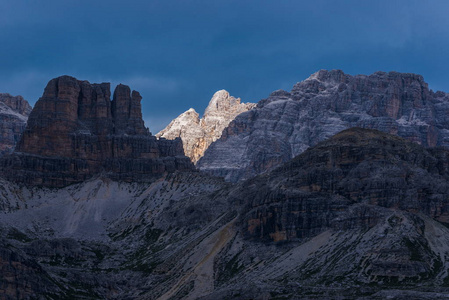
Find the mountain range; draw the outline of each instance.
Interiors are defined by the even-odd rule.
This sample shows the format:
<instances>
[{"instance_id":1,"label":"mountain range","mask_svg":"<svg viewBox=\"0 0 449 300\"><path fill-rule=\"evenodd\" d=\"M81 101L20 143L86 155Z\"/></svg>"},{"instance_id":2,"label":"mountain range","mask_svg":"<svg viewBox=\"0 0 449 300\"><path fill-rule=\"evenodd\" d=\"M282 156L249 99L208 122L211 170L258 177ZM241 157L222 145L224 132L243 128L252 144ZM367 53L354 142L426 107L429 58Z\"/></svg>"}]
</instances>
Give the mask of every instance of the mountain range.
<instances>
[{"instance_id":1,"label":"mountain range","mask_svg":"<svg viewBox=\"0 0 449 300\"><path fill-rule=\"evenodd\" d=\"M446 299L449 295L449 144L448 99L447 93L431 91L420 75L393 72L351 76L337 70L321 70L293 87L292 92L276 91L256 104L244 103L223 91L216 92L202 117L191 108L154 137L144 125L140 106L141 94L121 84L111 95L109 83L93 84L67 76L52 79L31 112L22 98L8 106L11 115L22 114L16 129L7 132L9 148L0 159L0 271L0 299L386 299ZM2 128L14 128L6 117Z\"/></svg>"},{"instance_id":2,"label":"mountain range","mask_svg":"<svg viewBox=\"0 0 449 300\"><path fill-rule=\"evenodd\" d=\"M377 72L368 76L364 75L350 76L339 70L321 70L295 85L290 92L279 90L274 92L266 99L260 101L255 108L237 116L223 132L221 138L211 145L197 165L200 170L216 175L225 177L228 181L235 182L253 177L286 162L307 149L345 129L355 127L374 129L397 135L427 147L440 146L448 146L449 140L449 96L443 92L434 92L428 89L428 85L420 75L392 72Z\"/></svg>"}]
</instances>

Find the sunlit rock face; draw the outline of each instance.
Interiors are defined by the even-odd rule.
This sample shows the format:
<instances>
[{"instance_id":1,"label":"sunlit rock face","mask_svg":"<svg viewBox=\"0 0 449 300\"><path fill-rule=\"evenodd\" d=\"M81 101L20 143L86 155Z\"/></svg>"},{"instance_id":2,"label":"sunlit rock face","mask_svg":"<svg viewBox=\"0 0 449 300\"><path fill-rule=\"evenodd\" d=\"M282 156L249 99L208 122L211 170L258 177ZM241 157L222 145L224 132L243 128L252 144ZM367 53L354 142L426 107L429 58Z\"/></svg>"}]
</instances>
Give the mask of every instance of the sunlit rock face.
<instances>
[{"instance_id":1,"label":"sunlit rock face","mask_svg":"<svg viewBox=\"0 0 449 300\"><path fill-rule=\"evenodd\" d=\"M69 76L63 76L51 80L46 87L42 97L38 100L30 115L26 128L13 154L0 162L6 177L12 180L32 185L42 185L52 187L59 187L85 180L99 173L106 173L110 178L127 181L141 180L145 177L159 176L164 173L193 168L188 158L183 155L182 143L180 139L173 141L164 140L158 141L146 128L142 119L140 94L121 84L116 87L111 101L110 83L92 84L86 81L81 81Z\"/></svg>"},{"instance_id":2,"label":"sunlit rock face","mask_svg":"<svg viewBox=\"0 0 449 300\"><path fill-rule=\"evenodd\" d=\"M16 144L19 140L22 133L25 128L27 120L32 108L26 100L21 96L15 96L5 93L0 93L0 133L1 131L0 140L0 156L10 153L14 150Z\"/></svg>"},{"instance_id":3,"label":"sunlit rock face","mask_svg":"<svg viewBox=\"0 0 449 300\"><path fill-rule=\"evenodd\" d=\"M267 171L301 153L308 148L344 129L355 127L375 129L400 136L424 146L449 146L449 95L443 92L432 92L421 75L392 72L377 72L369 76L363 75L350 76L339 70L321 70L295 85L290 92L279 90L274 92L266 99L260 101L255 108L239 115L223 132L221 138L211 145L197 164L200 170L224 177L230 181L239 181Z\"/></svg>"},{"instance_id":4,"label":"sunlit rock face","mask_svg":"<svg viewBox=\"0 0 449 300\"><path fill-rule=\"evenodd\" d=\"M192 108L182 114L172 121L166 128L159 132L156 136L172 140L178 137L182 138L185 154L195 163L203 156L209 145L221 137L222 132L236 116L253 108L256 105L252 103L241 103L240 98L232 97L226 90L220 90L214 94L207 107L202 118L200 118L198 113Z\"/></svg>"}]
</instances>

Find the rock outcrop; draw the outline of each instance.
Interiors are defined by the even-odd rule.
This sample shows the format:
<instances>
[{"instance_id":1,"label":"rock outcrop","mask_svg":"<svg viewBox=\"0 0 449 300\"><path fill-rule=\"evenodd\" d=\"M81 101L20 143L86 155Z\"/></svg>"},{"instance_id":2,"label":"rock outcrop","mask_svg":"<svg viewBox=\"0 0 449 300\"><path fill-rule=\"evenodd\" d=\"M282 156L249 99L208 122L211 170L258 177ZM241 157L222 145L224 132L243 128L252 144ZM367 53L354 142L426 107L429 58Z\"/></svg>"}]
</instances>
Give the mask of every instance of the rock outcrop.
<instances>
[{"instance_id":1,"label":"rock outcrop","mask_svg":"<svg viewBox=\"0 0 449 300\"><path fill-rule=\"evenodd\" d=\"M201 120L198 113L192 108L182 114L175 119L163 130L156 134L157 137L161 137L172 140L179 137L182 139L185 153L195 163L203 156L209 145L220 138L223 131L236 116L253 108L257 104L249 103L241 103L241 99L233 97L225 90L220 90L214 94L207 107Z\"/></svg>"},{"instance_id":2,"label":"rock outcrop","mask_svg":"<svg viewBox=\"0 0 449 300\"><path fill-rule=\"evenodd\" d=\"M411 288L436 285L426 291L439 291L438 286L446 286L449 278L444 271L449 267L442 253L448 253L449 195L449 150L441 148L426 148L398 137L375 130L353 128L342 132L310 149L274 170L237 184L225 195L231 202L231 207L240 207L240 228L246 242L236 241L226 249L230 251L217 260L217 277L226 282L228 276L235 278L216 289L209 299L230 296L237 292L245 294L244 298L265 292L272 296L277 293L286 298L296 295L322 295L318 298L346 294L346 299L359 299L363 290L370 293L390 287ZM432 294L423 293L419 298L432 299ZM273 243L277 245L280 257L272 247Z\"/></svg>"},{"instance_id":3,"label":"rock outcrop","mask_svg":"<svg viewBox=\"0 0 449 300\"><path fill-rule=\"evenodd\" d=\"M32 108L22 96L12 96L6 93L0 93L0 133L1 131L0 140L0 156L10 153L14 150L15 146L19 140L22 133L26 125L27 120Z\"/></svg>"},{"instance_id":4,"label":"rock outcrop","mask_svg":"<svg viewBox=\"0 0 449 300\"><path fill-rule=\"evenodd\" d=\"M7 298L27 298L76 299L80 298L119 299L382 299L388 297L395 299L446 299L449 292L449 218L449 150L441 148L426 148L398 137L375 130L357 128L344 131L310 149L274 170L237 184L232 184L200 172L173 172L150 184L121 182L100 178L58 189L29 187L0 180L0 269L5 275L0 280L0 290Z\"/></svg>"},{"instance_id":5,"label":"rock outcrop","mask_svg":"<svg viewBox=\"0 0 449 300\"><path fill-rule=\"evenodd\" d=\"M297 83L290 92L279 90L272 93L267 99L261 100L255 108L238 116L224 131L222 137L210 146L196 166L201 170L224 177L230 181L238 181L267 171L301 153L308 148L346 128L357 127L376 129L403 137L424 146L449 146L449 95L443 92L434 92L429 89L427 84L420 75L392 72L388 73L378 72L368 76L362 75L353 76L345 74L339 70L321 70L302 82Z\"/></svg>"},{"instance_id":6,"label":"rock outcrop","mask_svg":"<svg viewBox=\"0 0 449 300\"><path fill-rule=\"evenodd\" d=\"M424 214L442 223L449 224L449 150L441 148L425 148L396 136L373 130L358 128L352 128L342 132L306 151L294 159L270 172L256 177L243 184L239 194L242 199L251 199L245 203L247 212L244 218L246 236L277 241L301 239L314 236L330 228L341 230L367 229L377 224L381 216L377 207L390 208L408 212Z\"/></svg>"},{"instance_id":7,"label":"rock outcrop","mask_svg":"<svg viewBox=\"0 0 449 300\"><path fill-rule=\"evenodd\" d=\"M110 83L92 84L86 81L81 81L69 76L63 76L51 80L29 116L27 126L13 154L4 158L0 163L5 177L14 181L32 185L41 185L51 187L59 187L86 180L96 174L103 173L114 179L127 181L138 180L177 170L189 170L194 168L188 159L183 155L182 142L179 138L174 141L158 140L145 128L141 113L140 94L121 84L116 87L111 102Z\"/></svg>"},{"instance_id":8,"label":"rock outcrop","mask_svg":"<svg viewBox=\"0 0 449 300\"><path fill-rule=\"evenodd\" d=\"M94 178L84 182L57 189L24 186L0 179L0 270L3 275L0 279L0 299L102 299L154 299L166 290L178 278L179 270L169 268L189 258L193 246L203 243L203 239L227 222L226 205L210 201L209 195L229 185L221 178L216 178L197 172L173 172L151 183L114 181L106 178ZM203 248L196 259L203 259L203 254L210 254ZM168 280L164 285L162 277Z\"/></svg>"}]
</instances>

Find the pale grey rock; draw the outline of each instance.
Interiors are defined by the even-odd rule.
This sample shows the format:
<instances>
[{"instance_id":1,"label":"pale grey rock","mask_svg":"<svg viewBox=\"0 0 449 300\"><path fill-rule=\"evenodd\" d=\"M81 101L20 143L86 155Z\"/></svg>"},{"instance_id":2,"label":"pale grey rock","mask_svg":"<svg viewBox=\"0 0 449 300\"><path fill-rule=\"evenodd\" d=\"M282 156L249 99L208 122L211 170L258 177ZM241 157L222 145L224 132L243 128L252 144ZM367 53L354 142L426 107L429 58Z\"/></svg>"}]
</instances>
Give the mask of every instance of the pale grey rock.
<instances>
[{"instance_id":1,"label":"pale grey rock","mask_svg":"<svg viewBox=\"0 0 449 300\"><path fill-rule=\"evenodd\" d=\"M152 289L154 295L167 290L180 273L177 269L166 271L172 265L186 264L187 254L204 239L211 241L208 237L229 220L223 203L207 201L218 190L230 186L221 179L195 172L174 172L152 183L135 183L117 182L101 176L82 183L59 189L39 187L31 187L0 180L0 270L4 276L0 280L0 299L153 299L140 295ZM169 276L173 273L173 280L164 283L160 278ZM198 259L203 259L206 252L198 251Z\"/></svg>"},{"instance_id":2,"label":"pale grey rock","mask_svg":"<svg viewBox=\"0 0 449 300\"><path fill-rule=\"evenodd\" d=\"M26 100L21 96L13 96L7 93L0 93L0 156L10 153L14 150L15 146L20 138L20 136L25 128L27 120L32 108Z\"/></svg>"},{"instance_id":3,"label":"pale grey rock","mask_svg":"<svg viewBox=\"0 0 449 300\"><path fill-rule=\"evenodd\" d=\"M166 128L159 132L156 136L172 140L178 137L182 139L185 154L195 163L202 157L209 145L221 137L222 132L236 116L255 107L254 103L241 103L241 99L233 97L225 90L220 90L215 93L210 101L208 106L204 112L204 116L200 119L198 113L192 108L183 113L171 122Z\"/></svg>"},{"instance_id":4,"label":"pale grey rock","mask_svg":"<svg viewBox=\"0 0 449 300\"><path fill-rule=\"evenodd\" d=\"M305 80L296 84L290 92L279 90L274 92L266 99L260 101L255 108L239 115L223 132L222 137L211 145L197 164L200 170L223 177L227 180L234 182L252 177L267 171L301 153L310 147L342 130L353 127L376 129L403 137L424 146L449 146L449 95L440 91L435 93L429 89L422 76L414 74L391 72L377 72L369 76L363 75L351 76L339 70L320 70Z\"/></svg>"}]
</instances>

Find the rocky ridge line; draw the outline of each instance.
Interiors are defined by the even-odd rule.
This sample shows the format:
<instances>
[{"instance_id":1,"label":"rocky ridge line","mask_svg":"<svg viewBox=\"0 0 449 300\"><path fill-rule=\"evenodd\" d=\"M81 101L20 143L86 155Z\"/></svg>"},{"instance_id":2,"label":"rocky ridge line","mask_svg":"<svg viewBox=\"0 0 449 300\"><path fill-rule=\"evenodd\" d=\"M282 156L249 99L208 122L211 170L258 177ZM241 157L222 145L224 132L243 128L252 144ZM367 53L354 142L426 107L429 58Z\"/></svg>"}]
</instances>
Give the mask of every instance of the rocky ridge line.
<instances>
[{"instance_id":1,"label":"rocky ridge line","mask_svg":"<svg viewBox=\"0 0 449 300\"><path fill-rule=\"evenodd\" d=\"M199 118L199 114L192 108L182 114L175 119L165 128L155 135L159 138L174 139L178 137L182 138L185 154L195 163L203 156L209 145L217 140L221 137L223 131L236 116L255 107L256 104L250 103L241 103L241 99L233 97L225 90L220 90L215 93L209 103L202 118Z\"/></svg>"},{"instance_id":2,"label":"rocky ridge line","mask_svg":"<svg viewBox=\"0 0 449 300\"><path fill-rule=\"evenodd\" d=\"M376 129L403 137L424 146L449 146L449 95L441 91L435 92L429 89L422 76L414 74L393 72L377 72L369 76L363 75L352 76L344 73L340 70L320 70L305 80L296 84L290 92L279 90L274 92L266 99L260 101L255 108L236 117L224 131L222 137L210 146L196 166L201 170L222 177L234 182L252 177L271 169L287 161L311 147L342 130L353 127Z\"/></svg>"},{"instance_id":3,"label":"rocky ridge line","mask_svg":"<svg viewBox=\"0 0 449 300\"><path fill-rule=\"evenodd\" d=\"M144 125L141 112L141 97L139 93L131 90L128 86L120 84L115 90L111 101L110 83L91 84L87 81L81 81L69 76L61 76L50 81L30 114L26 128L13 154L2 159L0 163L5 177L15 182L22 182L29 185L41 185L49 187L60 187L85 180L101 172L113 179L127 181L147 180L151 177L157 177L166 172L172 172L176 170L190 170L194 168L187 157L183 155L182 143L180 139L172 141L164 140L158 141Z\"/></svg>"}]
</instances>

